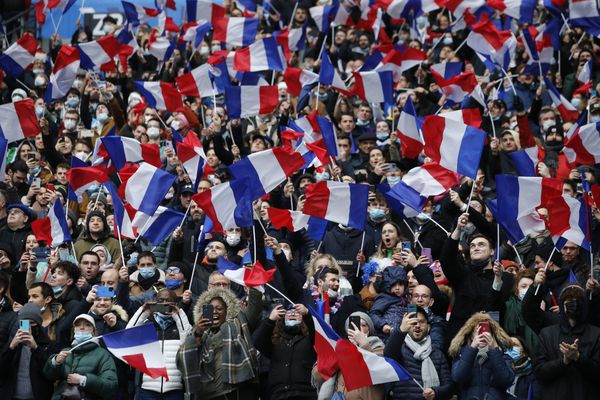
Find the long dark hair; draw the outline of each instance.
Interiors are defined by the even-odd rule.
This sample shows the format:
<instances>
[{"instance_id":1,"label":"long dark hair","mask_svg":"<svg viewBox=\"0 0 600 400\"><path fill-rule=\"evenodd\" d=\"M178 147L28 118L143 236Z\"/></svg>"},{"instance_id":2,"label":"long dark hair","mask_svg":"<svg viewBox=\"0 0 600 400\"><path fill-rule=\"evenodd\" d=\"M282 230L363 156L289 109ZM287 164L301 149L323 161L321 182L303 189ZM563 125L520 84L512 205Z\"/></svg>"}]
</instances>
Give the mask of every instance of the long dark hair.
<instances>
[{"instance_id":1,"label":"long dark hair","mask_svg":"<svg viewBox=\"0 0 600 400\"><path fill-rule=\"evenodd\" d=\"M272 338L272 343L276 345L285 343L294 336L296 336L285 332L284 327L284 319L279 319L276 323L273 331ZM300 325L299 324L300 329L299 334L305 337L309 337L309 330L307 325L303 319Z\"/></svg>"}]
</instances>

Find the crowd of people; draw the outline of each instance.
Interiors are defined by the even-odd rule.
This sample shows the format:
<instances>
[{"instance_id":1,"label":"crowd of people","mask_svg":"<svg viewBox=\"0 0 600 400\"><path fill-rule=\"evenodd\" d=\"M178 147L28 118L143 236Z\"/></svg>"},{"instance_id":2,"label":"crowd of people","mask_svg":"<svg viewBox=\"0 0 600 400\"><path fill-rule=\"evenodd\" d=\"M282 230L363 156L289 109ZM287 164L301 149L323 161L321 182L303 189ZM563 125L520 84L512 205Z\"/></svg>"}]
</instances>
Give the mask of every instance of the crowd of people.
<instances>
[{"instance_id":1,"label":"crowd of people","mask_svg":"<svg viewBox=\"0 0 600 400\"><path fill-rule=\"evenodd\" d=\"M569 240L558 250L547 228L513 244L498 226L488 202L496 197L496 174L519 175L510 154L525 147L538 147L537 176L562 179L563 196L583 198L582 180L594 185L600 182L600 165L571 166L562 149L574 121L564 121L541 79L527 68L528 55L520 43L506 73L490 71L468 46L460 46L470 29L452 29L457 17L443 7L398 22L383 13L383 29L393 44L427 51L427 60L403 72L394 85L394 103L390 110L322 84L313 89L308 105L298 110L298 99L290 94L281 72L265 71L260 79L277 85L279 101L275 112L237 119L229 118L222 93L207 98L184 97L184 107L175 113L151 108L132 80L174 82L176 77L210 61L223 44L207 37L195 51L189 42L175 48L166 63L147 52L152 26L143 22L134 33L139 49L123 64L104 74L81 69L64 99L44 102L52 65L62 44L76 45L95 39L89 27L78 25L70 39L53 36L18 80L6 75L0 83L0 104L32 98L41 131L36 137L11 143L6 154L5 180L0 183L0 398L25 400L64 399L287 399L312 400L451 399L595 399L600 389L600 291L598 263L600 209L591 204L590 251ZM161 205L186 214L181 224L158 247L143 239L117 238L111 194L102 186L89 187L81 201L67 201L69 171L75 158L90 165L99 140L114 128L118 135L158 146L163 169L177 177ZM232 179L228 167L251 154L287 144L280 132L295 119L314 110L334 123L339 156L328 166L302 169L253 204L256 225L208 233L201 248L196 247L206 215L191 197ZM405 158L397 121L409 96L419 118L464 108L478 109L487 138L476 179L459 175L459 184L442 195L429 198L417 217L405 217L381 194L379 184L396 185L409 170L430 160L423 154ZM336 70L347 80L379 45L372 28L359 23L370 9L390 2L341 1L356 23L334 26L330 32L319 32L309 10L322 2L272 0L260 17L258 39L285 28L307 26L303 49L291 52L290 66L319 72L321 47L325 47ZM369 185L369 201L365 231L330 221L322 241L314 241L304 229L294 232L271 224L268 208L303 211L307 186L325 179ZM364 350L394 360L415 378L348 391L340 369L323 378L317 364L314 321L310 312L325 298L328 302L328 320L334 332ZM566 21L547 75L567 100L592 123L600 121L598 39ZM94 337L149 323L156 329L169 377L153 378L119 360ZM441 62L460 62L475 74L487 100L484 108L472 99L449 107L428 67ZM272 284L262 292L233 282L217 270L220 256L238 265L258 260L266 270L276 269ZM204 148L208 173L195 186L171 144L174 129L183 136L197 135ZM32 221L46 217L57 200L66 205L67 224L74 242L54 247L34 236ZM538 4L530 26L513 24L511 29L539 29L555 16ZM578 75L590 59L593 73L589 90L579 90ZM245 16L240 2L224 1L229 16ZM102 29L109 36L121 29L112 17L104 18ZM504 25L509 17L491 9L491 17ZM549 211L539 208L541 218Z\"/></svg>"}]
</instances>

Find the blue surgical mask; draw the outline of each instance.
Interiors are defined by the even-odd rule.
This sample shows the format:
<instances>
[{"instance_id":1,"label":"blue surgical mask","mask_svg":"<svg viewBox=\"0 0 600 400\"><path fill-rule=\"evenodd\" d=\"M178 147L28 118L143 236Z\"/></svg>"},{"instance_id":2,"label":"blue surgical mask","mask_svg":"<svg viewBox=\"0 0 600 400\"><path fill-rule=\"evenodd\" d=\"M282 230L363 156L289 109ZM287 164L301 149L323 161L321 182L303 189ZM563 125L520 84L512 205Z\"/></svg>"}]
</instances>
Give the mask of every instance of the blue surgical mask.
<instances>
[{"instance_id":1,"label":"blue surgical mask","mask_svg":"<svg viewBox=\"0 0 600 400\"><path fill-rule=\"evenodd\" d=\"M401 181L401 177L397 176L387 176L386 179L387 183L391 186L393 186L400 182Z\"/></svg>"},{"instance_id":2,"label":"blue surgical mask","mask_svg":"<svg viewBox=\"0 0 600 400\"><path fill-rule=\"evenodd\" d=\"M179 288L181 285L182 281L177 279L166 279L165 281L165 285L167 289L171 290L175 290Z\"/></svg>"},{"instance_id":3,"label":"blue surgical mask","mask_svg":"<svg viewBox=\"0 0 600 400\"><path fill-rule=\"evenodd\" d=\"M91 332L83 331L76 331L74 334L74 341L78 344L82 343L89 340L93 338L93 334Z\"/></svg>"},{"instance_id":4,"label":"blue surgical mask","mask_svg":"<svg viewBox=\"0 0 600 400\"><path fill-rule=\"evenodd\" d=\"M446 37L448 36L444 37L443 42L444 45L449 45L453 44L453 38L451 37Z\"/></svg>"},{"instance_id":5,"label":"blue surgical mask","mask_svg":"<svg viewBox=\"0 0 600 400\"><path fill-rule=\"evenodd\" d=\"M57 286L52 288L53 290L54 295L56 296L62 293L64 286Z\"/></svg>"},{"instance_id":6,"label":"blue surgical mask","mask_svg":"<svg viewBox=\"0 0 600 400\"><path fill-rule=\"evenodd\" d=\"M143 278L148 279L154 276L155 272L155 268L153 267L143 267L138 269L139 273Z\"/></svg>"},{"instance_id":7,"label":"blue surgical mask","mask_svg":"<svg viewBox=\"0 0 600 400\"><path fill-rule=\"evenodd\" d=\"M329 173L325 171L322 173L318 173L318 171L315 175L316 180L319 181L328 180L330 177Z\"/></svg>"},{"instance_id":8,"label":"blue surgical mask","mask_svg":"<svg viewBox=\"0 0 600 400\"><path fill-rule=\"evenodd\" d=\"M377 133L376 136L379 141L383 141L387 139L389 137L389 133Z\"/></svg>"},{"instance_id":9,"label":"blue surgical mask","mask_svg":"<svg viewBox=\"0 0 600 400\"><path fill-rule=\"evenodd\" d=\"M40 106L35 106L35 112L37 117L40 118L44 115L45 108Z\"/></svg>"},{"instance_id":10,"label":"blue surgical mask","mask_svg":"<svg viewBox=\"0 0 600 400\"><path fill-rule=\"evenodd\" d=\"M421 212L415 217L419 220L423 222L429 220L431 218L428 214Z\"/></svg>"},{"instance_id":11,"label":"blue surgical mask","mask_svg":"<svg viewBox=\"0 0 600 400\"><path fill-rule=\"evenodd\" d=\"M378 221L384 219L386 214L385 215L385 211L377 208L371 208L369 212L369 215L372 221Z\"/></svg>"},{"instance_id":12,"label":"blue surgical mask","mask_svg":"<svg viewBox=\"0 0 600 400\"><path fill-rule=\"evenodd\" d=\"M69 107L74 108L78 106L79 104L79 98L75 97L70 97L65 101L65 105L66 105Z\"/></svg>"},{"instance_id":13,"label":"blue surgical mask","mask_svg":"<svg viewBox=\"0 0 600 400\"><path fill-rule=\"evenodd\" d=\"M299 320L285 320L284 323L286 327L293 327L297 326L301 324L301 321Z\"/></svg>"},{"instance_id":14,"label":"blue surgical mask","mask_svg":"<svg viewBox=\"0 0 600 400\"><path fill-rule=\"evenodd\" d=\"M172 317L173 316L161 313L156 312L158 313L154 313L154 319L158 324L161 328L163 330L165 330L174 322Z\"/></svg>"},{"instance_id":15,"label":"blue surgical mask","mask_svg":"<svg viewBox=\"0 0 600 400\"><path fill-rule=\"evenodd\" d=\"M205 123L206 127L210 126L212 123L212 118L206 117L205 118Z\"/></svg>"},{"instance_id":16,"label":"blue surgical mask","mask_svg":"<svg viewBox=\"0 0 600 400\"><path fill-rule=\"evenodd\" d=\"M427 18L423 16L419 16L421 17L417 17L416 22L418 27L422 29L423 28L426 26L427 22Z\"/></svg>"},{"instance_id":17,"label":"blue surgical mask","mask_svg":"<svg viewBox=\"0 0 600 400\"><path fill-rule=\"evenodd\" d=\"M521 358L521 350L520 348L512 347L506 351L506 354L514 361L515 361Z\"/></svg>"},{"instance_id":18,"label":"blue surgical mask","mask_svg":"<svg viewBox=\"0 0 600 400\"><path fill-rule=\"evenodd\" d=\"M97 116L97 120L102 124L108 120L109 116L107 113L99 113Z\"/></svg>"}]
</instances>

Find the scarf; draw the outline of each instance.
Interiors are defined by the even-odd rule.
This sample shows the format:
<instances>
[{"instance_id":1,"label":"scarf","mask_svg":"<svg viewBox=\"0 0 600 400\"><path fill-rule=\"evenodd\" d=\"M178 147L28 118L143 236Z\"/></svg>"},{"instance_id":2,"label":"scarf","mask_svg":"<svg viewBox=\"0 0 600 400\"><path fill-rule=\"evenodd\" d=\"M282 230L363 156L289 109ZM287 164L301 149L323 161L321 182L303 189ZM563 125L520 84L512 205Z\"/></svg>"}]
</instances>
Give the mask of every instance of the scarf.
<instances>
[{"instance_id":1,"label":"scarf","mask_svg":"<svg viewBox=\"0 0 600 400\"><path fill-rule=\"evenodd\" d=\"M332 306L330 303L330 314L332 315L336 313L342 305L343 299L338 292L338 296L335 303ZM312 297L316 300L320 300L321 296L316 285L311 285L311 293Z\"/></svg>"},{"instance_id":2,"label":"scarf","mask_svg":"<svg viewBox=\"0 0 600 400\"><path fill-rule=\"evenodd\" d=\"M205 332L198 345L195 335L191 335L186 338L181 348L182 379L189 394L200 391L203 383L212 381L220 369L223 382L232 385L237 385L252 379L257 376L258 367L256 351L252 344L251 334L244 313L235 318L227 321L221 325L220 330L223 344L221 352L222 364L216 367L217 371L209 368L215 358L215 349L210 346L210 331Z\"/></svg>"},{"instance_id":3,"label":"scarf","mask_svg":"<svg viewBox=\"0 0 600 400\"><path fill-rule=\"evenodd\" d=\"M417 360L421 361L421 375L424 388L432 388L440 385L439 377L434 364L430 357L432 350L432 345L430 336L427 337L419 342L414 341L409 335L406 335L405 340L406 346L414 353L413 357Z\"/></svg>"},{"instance_id":4,"label":"scarf","mask_svg":"<svg viewBox=\"0 0 600 400\"><path fill-rule=\"evenodd\" d=\"M480 366L488 359L488 356L489 346L488 346L478 349L478 354L477 352L476 359L477 361Z\"/></svg>"}]
</instances>

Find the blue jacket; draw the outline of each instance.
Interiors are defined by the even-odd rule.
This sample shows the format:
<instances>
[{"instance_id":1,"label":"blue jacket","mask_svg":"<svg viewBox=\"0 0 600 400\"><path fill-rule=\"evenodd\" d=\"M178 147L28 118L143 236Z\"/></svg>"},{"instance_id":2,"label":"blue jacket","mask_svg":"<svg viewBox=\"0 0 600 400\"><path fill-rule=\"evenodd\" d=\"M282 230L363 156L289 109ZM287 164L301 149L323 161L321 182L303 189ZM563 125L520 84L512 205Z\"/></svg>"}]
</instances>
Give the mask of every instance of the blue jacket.
<instances>
[{"instance_id":1,"label":"blue jacket","mask_svg":"<svg viewBox=\"0 0 600 400\"><path fill-rule=\"evenodd\" d=\"M468 345L462 348L458 358L453 361L452 370L452 379L456 382L459 392L459 399L470 400L478 399L495 400L508 399L507 389L512 383L514 379L514 373L512 369L510 357L503 354L498 348L490 349L488 353L488 359L480 366L477 362L476 358L478 350Z\"/></svg>"}]
</instances>

